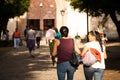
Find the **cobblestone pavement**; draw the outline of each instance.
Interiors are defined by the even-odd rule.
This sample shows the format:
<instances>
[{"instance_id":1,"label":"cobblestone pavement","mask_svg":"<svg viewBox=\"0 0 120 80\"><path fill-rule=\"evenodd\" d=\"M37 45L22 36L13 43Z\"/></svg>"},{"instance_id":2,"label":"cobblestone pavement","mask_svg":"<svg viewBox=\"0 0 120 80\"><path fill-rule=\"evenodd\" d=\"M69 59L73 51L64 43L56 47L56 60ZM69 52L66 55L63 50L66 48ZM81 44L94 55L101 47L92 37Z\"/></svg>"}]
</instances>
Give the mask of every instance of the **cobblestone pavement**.
<instances>
[{"instance_id":1,"label":"cobblestone pavement","mask_svg":"<svg viewBox=\"0 0 120 80\"><path fill-rule=\"evenodd\" d=\"M28 50L26 47L27 46L22 46L18 49L16 49L10 48L10 51L1 56L0 57L0 80L58 80L57 77L56 71L56 67L54 66L53 68L49 54L49 49L47 45L46 46L44 39L41 43L41 47L40 48L36 48L34 54L35 52L35 58L33 58L29 57ZM107 69L105 71L104 80L120 80L120 78L118 78L120 75L120 61L117 60L120 60L120 53L119 55L120 49L119 51L120 47L120 43L116 43L115 45L111 44L107 45L108 47L108 49L107 51L109 55L107 56L111 57L106 61ZM76 71L74 76L74 80L85 80L84 76L83 69L82 65L80 65L77 71ZM114 46L112 48L108 46ZM5 49L4 47L4 50L7 50L7 48Z\"/></svg>"}]
</instances>

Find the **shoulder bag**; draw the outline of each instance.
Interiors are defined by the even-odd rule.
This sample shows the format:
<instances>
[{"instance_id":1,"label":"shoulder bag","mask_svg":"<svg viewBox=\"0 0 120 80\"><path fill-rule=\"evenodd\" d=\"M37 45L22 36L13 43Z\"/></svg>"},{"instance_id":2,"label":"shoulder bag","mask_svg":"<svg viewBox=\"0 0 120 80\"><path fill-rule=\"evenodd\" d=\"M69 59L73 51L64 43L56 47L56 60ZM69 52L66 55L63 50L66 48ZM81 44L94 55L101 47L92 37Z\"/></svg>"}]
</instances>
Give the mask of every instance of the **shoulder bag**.
<instances>
[{"instance_id":1,"label":"shoulder bag","mask_svg":"<svg viewBox=\"0 0 120 80\"><path fill-rule=\"evenodd\" d=\"M76 53L75 49L74 51L74 47L73 50L72 55L69 61L72 66L76 69L77 69L82 60L78 54L79 53ZM73 43L74 45L74 40Z\"/></svg>"},{"instance_id":2,"label":"shoulder bag","mask_svg":"<svg viewBox=\"0 0 120 80\"><path fill-rule=\"evenodd\" d=\"M87 53L86 53L82 60L84 65L86 66L90 66L95 63L97 62L97 60L93 53L91 52L90 47Z\"/></svg>"}]
</instances>

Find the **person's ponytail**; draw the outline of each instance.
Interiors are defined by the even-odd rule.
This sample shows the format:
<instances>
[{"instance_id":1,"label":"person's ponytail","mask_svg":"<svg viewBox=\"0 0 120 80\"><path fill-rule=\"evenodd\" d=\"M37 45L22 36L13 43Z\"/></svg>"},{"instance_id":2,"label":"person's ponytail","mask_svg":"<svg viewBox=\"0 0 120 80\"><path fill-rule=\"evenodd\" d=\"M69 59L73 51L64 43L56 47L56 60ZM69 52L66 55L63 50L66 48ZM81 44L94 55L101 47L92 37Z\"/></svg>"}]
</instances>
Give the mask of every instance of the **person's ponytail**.
<instances>
[{"instance_id":1,"label":"person's ponytail","mask_svg":"<svg viewBox=\"0 0 120 80\"><path fill-rule=\"evenodd\" d=\"M97 42L98 40L101 48L102 53L103 51L103 49L101 37L99 32L97 31L93 31L93 35L96 36Z\"/></svg>"}]
</instances>

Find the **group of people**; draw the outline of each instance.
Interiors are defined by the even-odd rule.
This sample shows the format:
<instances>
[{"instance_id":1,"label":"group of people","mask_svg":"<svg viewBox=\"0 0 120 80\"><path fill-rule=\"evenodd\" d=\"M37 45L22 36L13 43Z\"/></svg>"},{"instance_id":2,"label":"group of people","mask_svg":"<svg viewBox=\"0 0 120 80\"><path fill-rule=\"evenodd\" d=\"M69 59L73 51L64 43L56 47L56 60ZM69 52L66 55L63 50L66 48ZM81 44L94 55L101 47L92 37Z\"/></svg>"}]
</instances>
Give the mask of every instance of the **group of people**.
<instances>
[{"instance_id":1,"label":"group of people","mask_svg":"<svg viewBox=\"0 0 120 80\"><path fill-rule=\"evenodd\" d=\"M72 38L67 34L69 34L69 30L67 26L62 26L60 29L60 33L61 37L57 38L54 36L56 36L56 32L52 28L47 31L46 34L46 39L48 43L49 41L50 50L51 52L50 53L52 57L57 57L57 67L56 65L57 70L58 80L65 80L67 74L67 80L73 80L74 74L76 70L73 66L72 67L69 61L72 55L73 50L74 50L78 53L81 58L84 58L85 54L88 52L89 48L94 48L100 52L101 62L97 61L97 62L89 66L88 66L84 64L83 63L84 72L86 80L93 80L94 77L94 80L102 80L103 78L105 67L105 59L107 59L107 57L105 45L103 45L101 37L99 32L97 31L90 31L88 34L88 36L89 42L86 43L82 51L79 49L75 42L73 38ZM76 44L73 44L74 43Z\"/></svg>"},{"instance_id":2,"label":"group of people","mask_svg":"<svg viewBox=\"0 0 120 80\"><path fill-rule=\"evenodd\" d=\"M37 48L41 47L40 46L40 42L42 34L40 29L39 28L35 30L33 26L32 25L30 26L26 26L26 29L24 31L24 35L26 43L27 48L29 49L29 53L31 57L34 57L34 54L33 53L35 49L35 44L37 44ZM19 30L17 29L19 28L16 28L13 34L14 46L14 48L19 48L19 47L21 40L21 35Z\"/></svg>"},{"instance_id":3,"label":"group of people","mask_svg":"<svg viewBox=\"0 0 120 80\"><path fill-rule=\"evenodd\" d=\"M93 80L94 77L94 80L102 80L103 78L105 67L105 59L107 59L106 48L102 41L100 34L98 31L90 31L88 34L89 43L88 41L84 46L83 50L81 51L78 46L75 42L73 38L72 38L67 34L69 34L69 30L67 26L63 26L59 29L61 30L59 32L58 29L51 26L49 26L45 36L46 38L46 43L49 44L50 49L50 53L52 61L53 61L53 66L54 64L56 62L57 66L56 65L57 70L58 80L65 80L67 74L67 80L73 80L76 69L71 65L69 61L72 55L73 50L74 50L78 53L81 58L84 58L85 54L89 51L89 48L94 48L99 51L101 59L100 63L99 61L89 66L83 64L84 72L86 80ZM34 57L33 50L34 52L35 46L35 42L36 42L38 49L40 46L41 34L40 29L37 29L36 32L33 28L33 26L29 26L31 27L26 27L24 34L24 35L26 39L27 46L29 50L30 56L33 57ZM14 42L14 48L18 48L20 46L17 46L20 38L20 32L19 32L17 27L14 33L13 32ZM57 61L56 61L55 60L55 57L57 57Z\"/></svg>"}]
</instances>

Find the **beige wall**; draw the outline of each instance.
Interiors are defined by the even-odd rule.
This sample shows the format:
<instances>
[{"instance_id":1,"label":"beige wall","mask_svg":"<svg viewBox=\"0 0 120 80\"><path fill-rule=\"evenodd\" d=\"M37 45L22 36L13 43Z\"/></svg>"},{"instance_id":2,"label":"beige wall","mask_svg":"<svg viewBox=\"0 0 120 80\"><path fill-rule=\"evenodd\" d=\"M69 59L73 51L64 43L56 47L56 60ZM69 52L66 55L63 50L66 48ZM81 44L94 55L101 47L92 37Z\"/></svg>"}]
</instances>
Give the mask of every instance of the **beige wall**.
<instances>
[{"instance_id":1,"label":"beige wall","mask_svg":"<svg viewBox=\"0 0 120 80\"><path fill-rule=\"evenodd\" d=\"M59 29L62 25L68 26L70 31L69 34L70 36L74 37L77 33L82 37L84 37L87 32L87 17L85 13L78 13L78 11L76 11L73 9L71 8L73 7L71 7L69 2L66 2L66 0L54 0L56 1L57 9L57 26ZM63 19L62 18L60 11L62 10L66 10L65 11L63 18ZM62 24L62 19L64 21L64 23Z\"/></svg>"}]
</instances>

